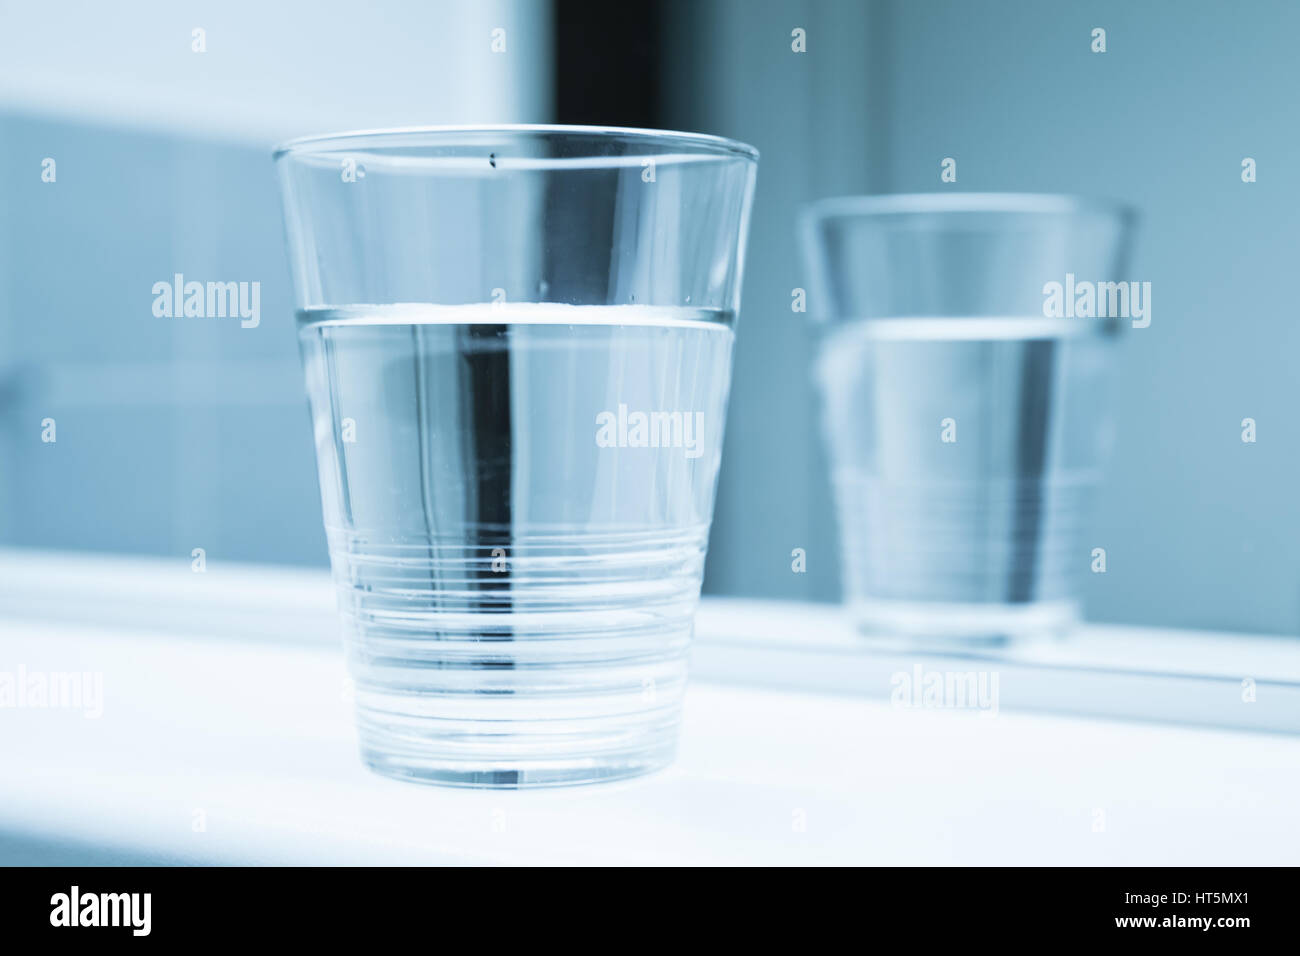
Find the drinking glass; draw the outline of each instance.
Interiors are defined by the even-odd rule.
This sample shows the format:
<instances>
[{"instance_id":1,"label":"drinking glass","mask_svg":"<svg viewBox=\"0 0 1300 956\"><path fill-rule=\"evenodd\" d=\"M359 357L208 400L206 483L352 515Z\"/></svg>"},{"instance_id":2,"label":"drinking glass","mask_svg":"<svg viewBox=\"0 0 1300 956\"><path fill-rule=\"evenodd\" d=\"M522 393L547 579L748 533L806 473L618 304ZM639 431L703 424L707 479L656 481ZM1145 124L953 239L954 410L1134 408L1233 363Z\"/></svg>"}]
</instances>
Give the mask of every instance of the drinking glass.
<instances>
[{"instance_id":1,"label":"drinking glass","mask_svg":"<svg viewBox=\"0 0 1300 956\"><path fill-rule=\"evenodd\" d=\"M1126 208L1064 196L969 194L853 197L816 202L804 212L802 240L810 275L810 309L821 331L816 372L841 535L843 592L862 631L912 639L994 644L1067 632L1078 619L1077 581L1098 557L1085 539L1091 494L1106 460L1113 427L1107 401L1114 348L1121 327L1149 321L1150 292L1121 281L1133 217ZM1092 288L1091 308L1082 293Z\"/></svg>"},{"instance_id":2,"label":"drinking glass","mask_svg":"<svg viewBox=\"0 0 1300 956\"><path fill-rule=\"evenodd\" d=\"M298 140L276 150L298 308L297 324L314 432L325 526L341 615L363 761L381 774L449 785L513 788L611 780L662 768L674 753L721 451L743 254L758 154L740 142L686 133L578 127L467 127L364 132Z\"/></svg>"}]
</instances>

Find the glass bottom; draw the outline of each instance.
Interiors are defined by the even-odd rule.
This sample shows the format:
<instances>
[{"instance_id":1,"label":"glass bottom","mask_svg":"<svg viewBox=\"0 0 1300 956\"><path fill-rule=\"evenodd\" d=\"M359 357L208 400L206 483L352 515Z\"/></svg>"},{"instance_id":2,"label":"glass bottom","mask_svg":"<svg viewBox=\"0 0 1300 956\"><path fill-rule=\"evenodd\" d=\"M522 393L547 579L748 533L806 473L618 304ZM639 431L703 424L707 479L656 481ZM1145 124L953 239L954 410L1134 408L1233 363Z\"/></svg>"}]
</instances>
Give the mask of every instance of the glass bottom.
<instances>
[{"instance_id":1,"label":"glass bottom","mask_svg":"<svg viewBox=\"0 0 1300 956\"><path fill-rule=\"evenodd\" d=\"M663 769L672 763L676 749L676 734L667 740L649 740L637 750L594 757L581 755L502 759L456 758L438 754L394 753L376 749L363 741L361 755L364 764L374 772L403 781L445 786L484 789L526 789L586 785L617 781L644 775Z\"/></svg>"},{"instance_id":2,"label":"glass bottom","mask_svg":"<svg viewBox=\"0 0 1300 956\"><path fill-rule=\"evenodd\" d=\"M399 779L454 786L511 789L592 783L633 777L668 765L675 749L688 668L688 654L702 571L704 527L670 534L512 538L510 573L493 579L491 548L443 541L433 545L374 544L337 550L333 556L362 760L375 771Z\"/></svg>"},{"instance_id":3,"label":"glass bottom","mask_svg":"<svg viewBox=\"0 0 1300 956\"><path fill-rule=\"evenodd\" d=\"M850 612L860 632L873 637L905 640L912 644L959 648L998 647L1064 638L1078 625L1080 618L1078 603L1071 601L1053 601L999 604L947 602L913 602L860 597L850 602Z\"/></svg>"},{"instance_id":4,"label":"glass bottom","mask_svg":"<svg viewBox=\"0 0 1300 956\"><path fill-rule=\"evenodd\" d=\"M564 707L569 716L556 717L557 703L540 696L452 701L428 695L369 692L357 706L362 761L375 772L403 780L459 787L513 789L587 784L636 777L668 766L675 755L681 709L679 697L649 707L644 699L626 694L568 695ZM501 711L493 718L467 717L465 707L494 707Z\"/></svg>"}]
</instances>

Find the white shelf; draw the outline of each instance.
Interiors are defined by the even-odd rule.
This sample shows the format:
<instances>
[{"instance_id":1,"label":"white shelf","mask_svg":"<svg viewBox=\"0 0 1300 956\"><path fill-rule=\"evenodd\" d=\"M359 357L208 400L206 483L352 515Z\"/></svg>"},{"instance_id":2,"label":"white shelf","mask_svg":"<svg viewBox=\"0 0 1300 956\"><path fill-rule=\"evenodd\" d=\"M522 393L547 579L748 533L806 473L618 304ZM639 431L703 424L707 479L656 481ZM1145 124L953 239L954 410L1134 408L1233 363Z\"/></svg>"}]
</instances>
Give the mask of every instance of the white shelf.
<instances>
[{"instance_id":1,"label":"white shelf","mask_svg":"<svg viewBox=\"0 0 1300 956\"><path fill-rule=\"evenodd\" d=\"M900 642L872 641L854 632L836 607L714 599L704 601L699 613L692 665L695 675L759 686L783 687L890 698L903 675L934 673L997 676L997 703L1000 710L1035 711L1293 734L1300 734L1300 638L1116 626L1086 625L1066 641L1031 644L1001 651L925 652Z\"/></svg>"},{"instance_id":2,"label":"white shelf","mask_svg":"<svg viewBox=\"0 0 1300 956\"><path fill-rule=\"evenodd\" d=\"M798 683L808 675L772 672L790 639L804 612L805 639L839 663L811 671L824 675L857 658L857 648L818 608L790 609L783 619L769 606L706 601L700 620L701 639L679 758L669 771L628 783L540 792L455 791L394 782L365 772L356 756L342 661L329 627L329 587L323 574L244 568L193 576L181 560L173 582L156 563L48 556L10 554L0 558L0 670L95 671L103 676L103 714L93 720L72 709L0 708L0 852L75 862L91 850L131 858L226 863L674 863L1295 864L1300 858L1300 829L1294 823L1295 794L1300 791L1300 737L1015 712L1004 704L996 714L903 708L856 693L853 673L819 693L768 686L726 686L711 679L725 666L729 680ZM120 599L108 625L79 620L84 593L39 616L40 588L14 589L19 579L86 572ZM273 635L237 631L218 609L226 584L265 604L262 617L231 607L235 620L260 620ZM170 585L193 587L188 614ZM742 640L769 647L756 653L722 645ZM154 626L126 622L131 602Z\"/></svg>"}]
</instances>

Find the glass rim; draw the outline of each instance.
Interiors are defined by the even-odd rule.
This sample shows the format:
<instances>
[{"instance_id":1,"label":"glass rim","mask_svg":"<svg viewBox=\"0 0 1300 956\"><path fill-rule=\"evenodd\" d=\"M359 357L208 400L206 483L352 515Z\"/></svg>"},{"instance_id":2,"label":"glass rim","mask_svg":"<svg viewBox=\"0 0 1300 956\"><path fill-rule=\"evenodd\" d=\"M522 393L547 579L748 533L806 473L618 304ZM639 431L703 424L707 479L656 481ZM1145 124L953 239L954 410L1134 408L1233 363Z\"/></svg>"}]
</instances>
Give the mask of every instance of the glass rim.
<instances>
[{"instance_id":1,"label":"glass rim","mask_svg":"<svg viewBox=\"0 0 1300 956\"><path fill-rule=\"evenodd\" d=\"M807 222L850 216L927 215L965 213L1003 215L1102 215L1128 221L1136 217L1135 207L1121 201L1064 193L998 192L928 192L848 195L819 199L804 205L800 213Z\"/></svg>"},{"instance_id":2,"label":"glass rim","mask_svg":"<svg viewBox=\"0 0 1300 956\"><path fill-rule=\"evenodd\" d=\"M540 138L555 136L585 137L595 139L625 139L657 144L673 143L697 153L739 157L757 163L760 151L748 144L713 134L631 127L551 124L452 124L368 129L302 136L281 143L272 150L272 158L276 161L291 155L317 155L347 148L390 148L394 146L435 145L442 139L478 134L500 134L504 137L516 136ZM395 143L384 142L390 139L399 140Z\"/></svg>"}]
</instances>

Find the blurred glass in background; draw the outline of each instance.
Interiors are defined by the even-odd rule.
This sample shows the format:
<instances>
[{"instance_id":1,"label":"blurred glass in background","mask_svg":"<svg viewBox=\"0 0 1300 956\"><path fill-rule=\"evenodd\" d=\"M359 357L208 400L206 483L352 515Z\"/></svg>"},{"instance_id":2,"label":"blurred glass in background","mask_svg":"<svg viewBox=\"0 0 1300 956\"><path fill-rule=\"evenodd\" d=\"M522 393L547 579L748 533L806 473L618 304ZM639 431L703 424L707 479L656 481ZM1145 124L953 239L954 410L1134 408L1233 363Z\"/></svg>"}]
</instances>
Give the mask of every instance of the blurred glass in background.
<instances>
[{"instance_id":1,"label":"blurred glass in background","mask_svg":"<svg viewBox=\"0 0 1300 956\"><path fill-rule=\"evenodd\" d=\"M1141 325L1149 288L1123 281L1131 215L1125 209L1061 195L964 193L849 197L817 201L805 211L803 235L814 311L822 332L816 370L843 550L843 588L854 617L864 632L993 644L1067 633L1078 621L1077 582L1081 574L1090 501L1112 445L1111 407L1113 351L1123 324ZM1104 570L1104 548L1092 555Z\"/></svg>"}]
</instances>

